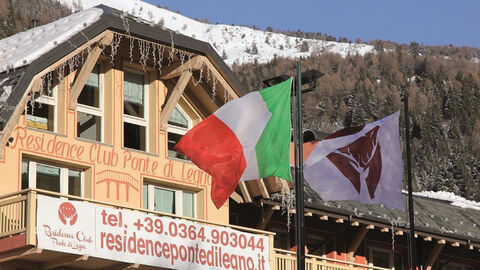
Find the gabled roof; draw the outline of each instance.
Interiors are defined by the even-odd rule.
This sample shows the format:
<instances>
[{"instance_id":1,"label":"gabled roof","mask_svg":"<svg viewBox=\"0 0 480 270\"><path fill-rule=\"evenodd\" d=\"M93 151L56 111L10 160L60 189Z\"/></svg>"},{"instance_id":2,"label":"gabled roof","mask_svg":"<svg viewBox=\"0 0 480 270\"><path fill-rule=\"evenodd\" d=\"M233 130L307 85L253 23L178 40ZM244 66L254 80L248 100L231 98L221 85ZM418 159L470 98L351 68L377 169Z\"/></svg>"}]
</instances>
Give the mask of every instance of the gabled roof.
<instances>
[{"instance_id":1,"label":"gabled roof","mask_svg":"<svg viewBox=\"0 0 480 270\"><path fill-rule=\"evenodd\" d=\"M3 45L16 43L14 50L0 52L0 82L15 73L15 83L9 83L8 87L0 89L0 99L4 98L5 103L0 104L0 130L4 128L14 111L8 108L19 103L31 83L34 76L90 40L107 30L126 34L149 41L169 46L173 45L175 48L207 57L228 83L240 96L247 92L229 68L215 51L210 44L171 31L130 16L122 12L102 5L72 15L52 23L20 33L0 41ZM27 40L31 37L38 37L43 34L50 34L49 38L39 38L35 43L17 42L21 40ZM11 90L9 95L6 90Z\"/></svg>"}]
</instances>

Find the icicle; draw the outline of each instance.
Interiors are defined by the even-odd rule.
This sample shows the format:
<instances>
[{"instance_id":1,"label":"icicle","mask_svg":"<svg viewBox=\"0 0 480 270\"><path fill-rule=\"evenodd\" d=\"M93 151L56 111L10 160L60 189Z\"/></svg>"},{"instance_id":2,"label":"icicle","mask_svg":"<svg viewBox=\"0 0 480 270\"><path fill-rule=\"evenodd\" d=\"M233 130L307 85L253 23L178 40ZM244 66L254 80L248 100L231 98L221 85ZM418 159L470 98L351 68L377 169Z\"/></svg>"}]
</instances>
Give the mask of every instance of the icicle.
<instances>
[{"instance_id":1,"label":"icicle","mask_svg":"<svg viewBox=\"0 0 480 270\"><path fill-rule=\"evenodd\" d=\"M199 79L197 80L196 81L192 75L192 81L195 86L196 86L202 82L203 72L204 67L204 63L202 63L202 64L199 71ZM212 98L215 98L213 97L217 94L214 94ZM192 68L189 69L192 70Z\"/></svg>"},{"instance_id":2,"label":"icicle","mask_svg":"<svg viewBox=\"0 0 480 270\"><path fill-rule=\"evenodd\" d=\"M215 100L216 94L217 96L216 88L217 78L214 76L212 76L212 93L211 98L212 96L212 102L216 101Z\"/></svg>"},{"instance_id":3,"label":"icicle","mask_svg":"<svg viewBox=\"0 0 480 270\"><path fill-rule=\"evenodd\" d=\"M149 54L150 48L150 42L138 39L139 48L141 56L140 59L139 63L142 65L142 68L144 72L146 71L145 67L147 66L147 62Z\"/></svg>"},{"instance_id":4,"label":"icicle","mask_svg":"<svg viewBox=\"0 0 480 270\"><path fill-rule=\"evenodd\" d=\"M163 56L165 48L165 47L161 45L157 45L158 47L157 46L158 56L158 64L159 76L161 73L163 59Z\"/></svg>"},{"instance_id":5,"label":"icicle","mask_svg":"<svg viewBox=\"0 0 480 270\"><path fill-rule=\"evenodd\" d=\"M394 226L394 222L397 222L394 220L389 219L391 226L391 230L392 246L392 251L394 251L395 245L395 237Z\"/></svg>"},{"instance_id":6,"label":"icicle","mask_svg":"<svg viewBox=\"0 0 480 270\"><path fill-rule=\"evenodd\" d=\"M157 48L156 44L153 43L152 45L152 49L153 63L153 67L155 70L155 68L157 64L156 58Z\"/></svg>"},{"instance_id":7,"label":"icicle","mask_svg":"<svg viewBox=\"0 0 480 270\"><path fill-rule=\"evenodd\" d=\"M63 63L57 67L56 71L57 73L57 78L59 83L63 81L65 73L65 69L67 62L65 62Z\"/></svg>"},{"instance_id":8,"label":"icicle","mask_svg":"<svg viewBox=\"0 0 480 270\"><path fill-rule=\"evenodd\" d=\"M114 33L113 39L110 45L111 47L111 52L110 56L111 60L110 60L112 65L114 65L114 61L116 53L118 52L118 48L120 44L122 37L123 36L116 33Z\"/></svg>"},{"instance_id":9,"label":"icicle","mask_svg":"<svg viewBox=\"0 0 480 270\"><path fill-rule=\"evenodd\" d=\"M185 58L186 55L184 51L180 51L179 53L179 57L181 62L182 69L183 69ZM191 70L191 62L190 64L190 72Z\"/></svg>"},{"instance_id":10,"label":"icicle","mask_svg":"<svg viewBox=\"0 0 480 270\"><path fill-rule=\"evenodd\" d=\"M128 36L129 42L129 49L130 63L133 63L133 53L134 43L134 39L130 36Z\"/></svg>"},{"instance_id":11,"label":"icicle","mask_svg":"<svg viewBox=\"0 0 480 270\"><path fill-rule=\"evenodd\" d=\"M189 70L192 74L193 73L193 69L191 61L191 54L188 55ZM183 67L183 62L182 65Z\"/></svg>"},{"instance_id":12,"label":"icicle","mask_svg":"<svg viewBox=\"0 0 480 270\"><path fill-rule=\"evenodd\" d=\"M228 101L228 97L229 95L227 89L224 89L224 103L227 103Z\"/></svg>"},{"instance_id":13,"label":"icicle","mask_svg":"<svg viewBox=\"0 0 480 270\"><path fill-rule=\"evenodd\" d=\"M275 177L275 182L278 188L279 186L280 188L280 194L277 193L272 195L272 199L276 200L277 199L281 200L281 205L282 215L287 212L287 230L289 231L291 223L291 216L293 215L294 205L293 206L294 198L294 194L290 193L290 190L288 186L288 185L281 184L283 180L277 177Z\"/></svg>"},{"instance_id":14,"label":"icicle","mask_svg":"<svg viewBox=\"0 0 480 270\"><path fill-rule=\"evenodd\" d=\"M211 80L211 76L213 76L210 70L210 69L207 68L207 73L206 80L207 78L207 83Z\"/></svg>"},{"instance_id":15,"label":"icicle","mask_svg":"<svg viewBox=\"0 0 480 270\"><path fill-rule=\"evenodd\" d=\"M169 30L170 35L171 39L171 48L168 59L168 65L170 65L174 60L175 49L174 44L173 35L172 31Z\"/></svg>"},{"instance_id":16,"label":"icicle","mask_svg":"<svg viewBox=\"0 0 480 270\"><path fill-rule=\"evenodd\" d=\"M130 43L129 46L130 52L129 50L130 62L131 64L133 61L133 53L134 39L131 35L129 28L129 26L128 17L127 19L123 13L120 17L122 21L126 34L127 38L128 38Z\"/></svg>"},{"instance_id":17,"label":"icicle","mask_svg":"<svg viewBox=\"0 0 480 270\"><path fill-rule=\"evenodd\" d=\"M53 80L52 76L52 72L48 72L50 73L47 73L47 92L49 96L52 95L52 80Z\"/></svg>"}]
</instances>

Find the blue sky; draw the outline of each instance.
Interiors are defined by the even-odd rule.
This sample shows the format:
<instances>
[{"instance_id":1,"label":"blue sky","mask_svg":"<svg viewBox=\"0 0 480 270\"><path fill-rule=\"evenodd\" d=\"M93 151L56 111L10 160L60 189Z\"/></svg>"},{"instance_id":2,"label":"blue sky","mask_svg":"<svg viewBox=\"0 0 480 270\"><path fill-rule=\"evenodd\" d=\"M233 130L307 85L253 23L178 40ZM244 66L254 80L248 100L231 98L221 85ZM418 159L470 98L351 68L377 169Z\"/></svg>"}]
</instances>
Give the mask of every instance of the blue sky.
<instances>
[{"instance_id":1,"label":"blue sky","mask_svg":"<svg viewBox=\"0 0 480 270\"><path fill-rule=\"evenodd\" d=\"M269 26L281 30L301 30L307 32L319 32L337 37L346 37L353 41L358 37L365 41L378 39L395 41L401 43L409 43L414 41L428 45L448 45L480 47L480 0L474 0L342 0L332 0L328 1L320 0L235 0L143 0L152 4L166 6L175 11L192 18L207 19L212 23L218 23L242 25L255 25L263 29Z\"/></svg>"}]
</instances>

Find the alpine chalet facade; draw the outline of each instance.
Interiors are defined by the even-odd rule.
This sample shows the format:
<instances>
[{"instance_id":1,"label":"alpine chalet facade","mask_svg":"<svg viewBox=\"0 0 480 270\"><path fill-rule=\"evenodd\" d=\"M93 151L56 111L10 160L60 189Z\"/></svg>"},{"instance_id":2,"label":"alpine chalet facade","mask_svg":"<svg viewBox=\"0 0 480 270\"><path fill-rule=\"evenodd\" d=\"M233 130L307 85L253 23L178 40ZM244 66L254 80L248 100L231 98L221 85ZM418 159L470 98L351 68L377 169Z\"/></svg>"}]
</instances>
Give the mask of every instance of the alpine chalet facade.
<instances>
[{"instance_id":1,"label":"alpine chalet facade","mask_svg":"<svg viewBox=\"0 0 480 270\"><path fill-rule=\"evenodd\" d=\"M172 148L182 135L225 103L246 93L235 76L209 44L173 32L106 6L98 6L49 24L26 31L0 41L0 104L0 269L286 269L295 269L293 227L288 225L294 217L282 212L282 198L289 198L291 184L279 179L262 179L240 183L228 202L218 209L210 202L211 177ZM404 214L377 206L368 206L351 203L325 203L306 187L307 269L408 269L407 231ZM427 269L480 270L480 211L464 208L425 198L416 198L418 226L417 239L419 264Z\"/></svg>"}]
</instances>

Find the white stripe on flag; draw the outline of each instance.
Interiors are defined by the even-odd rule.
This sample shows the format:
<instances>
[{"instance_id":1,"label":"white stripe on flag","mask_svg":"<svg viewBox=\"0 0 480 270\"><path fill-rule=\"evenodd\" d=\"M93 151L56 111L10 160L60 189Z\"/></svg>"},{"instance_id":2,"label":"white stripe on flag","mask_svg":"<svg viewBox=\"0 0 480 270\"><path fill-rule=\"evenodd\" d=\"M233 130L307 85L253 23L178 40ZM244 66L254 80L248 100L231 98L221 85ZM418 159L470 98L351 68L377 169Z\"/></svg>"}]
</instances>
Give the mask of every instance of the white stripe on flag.
<instances>
[{"instance_id":1,"label":"white stripe on flag","mask_svg":"<svg viewBox=\"0 0 480 270\"><path fill-rule=\"evenodd\" d=\"M247 166L240 180L259 179L259 173L257 161L256 149L255 148L262 133L266 125L271 117L271 113L268 109L264 100L259 92L252 92L239 99L236 99L231 101L217 110L214 114L230 128L235 134L239 140L242 146Z\"/></svg>"}]
</instances>

